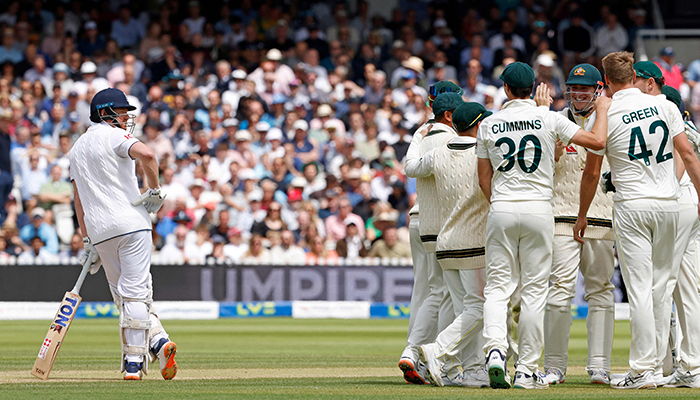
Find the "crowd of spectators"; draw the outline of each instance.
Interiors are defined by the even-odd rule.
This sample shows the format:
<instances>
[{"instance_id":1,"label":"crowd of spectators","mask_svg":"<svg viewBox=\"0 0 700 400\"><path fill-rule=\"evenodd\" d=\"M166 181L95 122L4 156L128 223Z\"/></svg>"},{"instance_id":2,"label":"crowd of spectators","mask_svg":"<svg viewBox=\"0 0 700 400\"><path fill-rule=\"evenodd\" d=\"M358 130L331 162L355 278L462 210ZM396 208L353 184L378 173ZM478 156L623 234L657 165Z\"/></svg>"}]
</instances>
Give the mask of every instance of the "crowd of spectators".
<instances>
[{"instance_id":1,"label":"crowd of spectators","mask_svg":"<svg viewBox=\"0 0 700 400\"><path fill-rule=\"evenodd\" d=\"M498 75L508 63L518 60L530 63L555 96L554 108L562 108L565 76L572 65L584 61L596 64L608 52L632 48L637 29L649 27L643 2L631 1L619 9L589 1L540 2L532 0L483 2L472 8L473 2L400 0L385 18L368 1L259 1L209 2L166 0L147 2L118 0L96 3L78 1L9 0L0 5L0 171L1 261L13 255L27 261L76 256L82 251L68 179L70 147L88 126L89 103L96 92L108 87L120 88L137 109L136 135L156 153L160 162L161 187L168 197L165 205L153 218L154 251L167 259L200 262L210 259L261 262L322 262L340 257L410 257L407 228L408 212L415 202L415 182L403 175L402 163L414 130L430 118L426 87L440 80L452 80L463 86L465 100L478 101L495 112L506 99ZM695 66L695 80L700 79L700 67Z\"/></svg>"}]
</instances>

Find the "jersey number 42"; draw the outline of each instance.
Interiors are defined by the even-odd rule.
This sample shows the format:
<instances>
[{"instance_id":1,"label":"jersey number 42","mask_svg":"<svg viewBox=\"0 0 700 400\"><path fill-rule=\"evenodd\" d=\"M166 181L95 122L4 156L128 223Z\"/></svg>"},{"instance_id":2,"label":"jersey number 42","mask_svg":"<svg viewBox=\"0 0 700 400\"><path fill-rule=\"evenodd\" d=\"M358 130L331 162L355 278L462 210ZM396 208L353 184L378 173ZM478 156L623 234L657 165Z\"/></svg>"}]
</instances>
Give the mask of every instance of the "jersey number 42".
<instances>
[{"instance_id":1,"label":"jersey number 42","mask_svg":"<svg viewBox=\"0 0 700 400\"><path fill-rule=\"evenodd\" d=\"M638 126L631 129L631 133L628 154L630 160L643 160L648 167L650 164L650 159L653 155L652 151L648 149L641 127ZM663 137L656 155L656 162L659 164L673 158L673 152L663 153L667 144L669 135L668 127L665 122L661 120L657 120L649 126L649 135L655 134L658 128L661 127L663 131ZM639 145L639 153L636 152L637 142Z\"/></svg>"}]
</instances>

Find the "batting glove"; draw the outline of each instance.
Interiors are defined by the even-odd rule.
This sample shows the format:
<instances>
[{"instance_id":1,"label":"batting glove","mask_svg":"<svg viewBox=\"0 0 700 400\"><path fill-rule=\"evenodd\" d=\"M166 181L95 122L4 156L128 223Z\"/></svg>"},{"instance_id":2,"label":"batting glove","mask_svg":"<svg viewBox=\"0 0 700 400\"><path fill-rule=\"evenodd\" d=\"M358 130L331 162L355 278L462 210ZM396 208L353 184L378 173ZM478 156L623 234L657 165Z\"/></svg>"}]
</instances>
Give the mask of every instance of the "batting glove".
<instances>
[{"instance_id":1,"label":"batting glove","mask_svg":"<svg viewBox=\"0 0 700 400\"><path fill-rule=\"evenodd\" d=\"M90 237L84 237L83 240L84 253L79 257L80 264L85 265L86 262L90 264L90 274L92 275L96 274L99 270L102 264L99 254L94 246L91 242Z\"/></svg>"},{"instance_id":2,"label":"batting glove","mask_svg":"<svg viewBox=\"0 0 700 400\"><path fill-rule=\"evenodd\" d=\"M607 171L603 173L602 172L599 184L604 193L612 192L616 192L616 189L611 180L611 172L609 171Z\"/></svg>"},{"instance_id":3,"label":"batting glove","mask_svg":"<svg viewBox=\"0 0 700 400\"><path fill-rule=\"evenodd\" d=\"M157 189L150 189L139 196L136 200L132 201L132 206L137 206L143 204L146 209L149 213L154 213L158 211L162 206L167 195L161 193L161 189L159 188Z\"/></svg>"}]
</instances>

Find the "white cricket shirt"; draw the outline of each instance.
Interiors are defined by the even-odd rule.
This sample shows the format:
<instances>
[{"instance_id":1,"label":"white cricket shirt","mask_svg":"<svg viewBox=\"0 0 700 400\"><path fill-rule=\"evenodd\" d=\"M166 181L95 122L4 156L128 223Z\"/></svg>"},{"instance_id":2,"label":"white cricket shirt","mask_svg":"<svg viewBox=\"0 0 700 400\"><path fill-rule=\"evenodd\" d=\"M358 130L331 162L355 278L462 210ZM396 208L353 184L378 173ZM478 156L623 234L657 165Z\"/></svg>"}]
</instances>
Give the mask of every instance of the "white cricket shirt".
<instances>
[{"instance_id":1,"label":"white cricket shirt","mask_svg":"<svg viewBox=\"0 0 700 400\"><path fill-rule=\"evenodd\" d=\"M143 206L132 207L131 202L140 196L135 170L135 161L129 157L129 148L138 141L124 130L103 123L92 125L76 142L70 152L70 179L75 182L84 212L85 228L94 245L120 235L145 230L150 230L152 226L148 213Z\"/></svg>"},{"instance_id":2,"label":"white cricket shirt","mask_svg":"<svg viewBox=\"0 0 700 400\"><path fill-rule=\"evenodd\" d=\"M672 111L667 100L642 93L637 87L617 91L612 98L612 103L608 112L608 136L605 150L593 151L593 153L607 156L611 169L611 177L616 190L613 200L618 201L637 199L677 199L680 195L679 184L673 159L673 137L684 132L684 125Z\"/></svg>"},{"instance_id":3,"label":"white cricket shirt","mask_svg":"<svg viewBox=\"0 0 700 400\"><path fill-rule=\"evenodd\" d=\"M477 157L490 160L494 173L492 181L492 194L491 201L551 201L553 194L554 158L556 140L559 139L568 145L571 139L580 128L564 116L551 111L546 107L538 107L534 100L517 99L506 102L500 111L483 120L477 133Z\"/></svg>"}]
</instances>

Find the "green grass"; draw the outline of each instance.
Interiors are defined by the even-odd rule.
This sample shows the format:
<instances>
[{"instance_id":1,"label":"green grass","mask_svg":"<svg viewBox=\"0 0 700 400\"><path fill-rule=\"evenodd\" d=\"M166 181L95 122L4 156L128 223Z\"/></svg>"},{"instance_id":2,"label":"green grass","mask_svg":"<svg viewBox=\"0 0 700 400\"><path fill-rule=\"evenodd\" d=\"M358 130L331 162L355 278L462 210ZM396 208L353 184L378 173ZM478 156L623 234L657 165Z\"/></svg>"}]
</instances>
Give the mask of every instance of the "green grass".
<instances>
[{"instance_id":1,"label":"green grass","mask_svg":"<svg viewBox=\"0 0 700 400\"><path fill-rule=\"evenodd\" d=\"M574 321L569 356L570 370L565 384L542 391L498 391L486 389L439 388L404 384L396 363L405 343L406 321L380 320L296 320L284 318L201 321L166 321L165 326L178 345L179 375L174 381L164 382L155 368L142 382L124 382L118 370L119 347L116 320L75 320L48 381L41 381L28 374L49 324L43 321L2 321L0 328L0 399L150 399L194 398L299 399L331 398L336 399L430 399L464 397L491 398L515 397L532 399L635 398L700 398L700 390L678 389L661 389L654 391L616 391L606 386L589 386L583 367L586 361L586 330L584 321ZM630 337L628 322L618 322L612 360L615 371L626 371Z\"/></svg>"}]
</instances>

